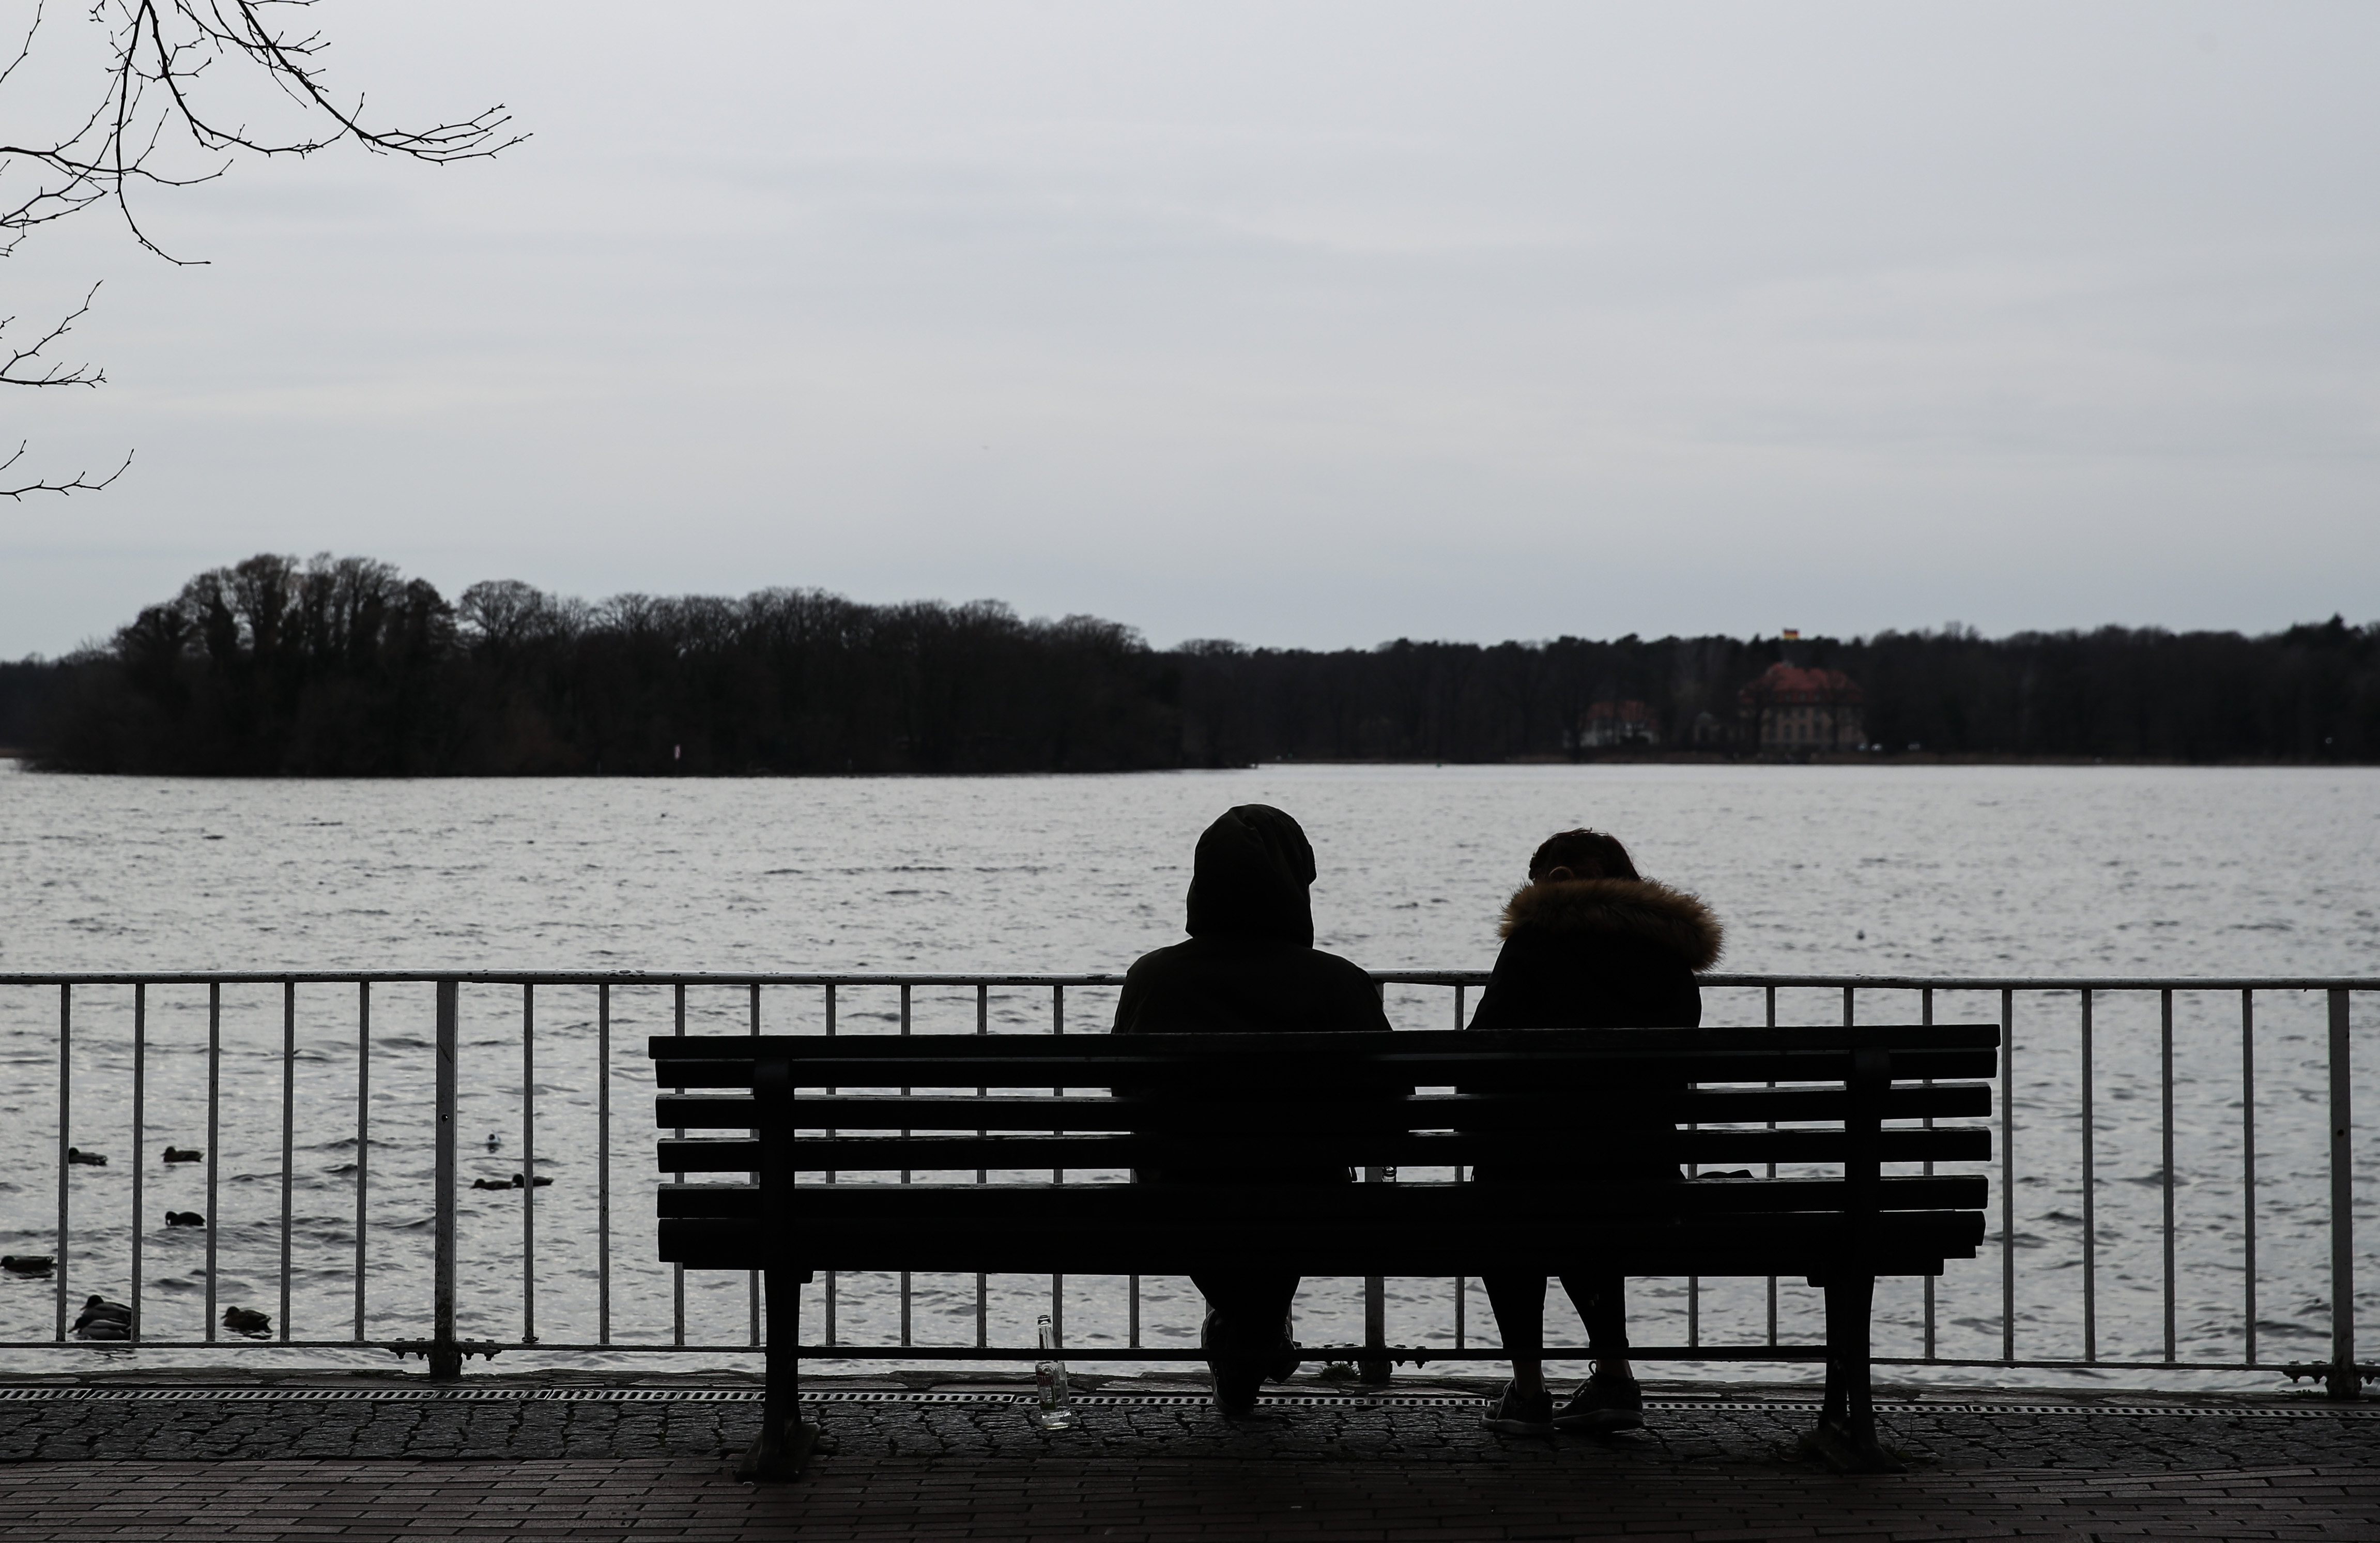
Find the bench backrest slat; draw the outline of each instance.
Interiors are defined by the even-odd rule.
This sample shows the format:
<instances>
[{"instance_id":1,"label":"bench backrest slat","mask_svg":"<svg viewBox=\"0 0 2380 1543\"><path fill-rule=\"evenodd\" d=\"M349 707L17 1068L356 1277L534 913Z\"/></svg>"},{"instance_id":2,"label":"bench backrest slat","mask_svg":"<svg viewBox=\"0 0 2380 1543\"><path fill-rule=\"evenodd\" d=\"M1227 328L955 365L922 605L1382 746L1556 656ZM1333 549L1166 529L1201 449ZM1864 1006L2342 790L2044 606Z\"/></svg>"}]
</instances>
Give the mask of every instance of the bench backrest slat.
<instances>
[{"instance_id":1,"label":"bench backrest slat","mask_svg":"<svg viewBox=\"0 0 2380 1543\"><path fill-rule=\"evenodd\" d=\"M1577 1124L1583 1108L1575 1098L1457 1095L1325 1099L1293 1092L1269 1100L1222 1097L1130 1100L1099 1097L938 1094L804 1096L791 1100L798 1129L978 1131L981 1130L1112 1132L1262 1129L1293 1119L1308 1130L1361 1131L1447 1129L1508 1130ZM1840 1087L1720 1088L1646 1091L1623 1106L1647 1122L1713 1124L1843 1120L1851 1111L1851 1095ZM1989 1113L1988 1084L1952 1083L1889 1088L1880 1099L1883 1118L1891 1120L1973 1117ZM658 1125L691 1129L747 1129L755 1127L754 1101L747 1095L663 1094L656 1100Z\"/></svg>"},{"instance_id":2,"label":"bench backrest slat","mask_svg":"<svg viewBox=\"0 0 2380 1543\"><path fill-rule=\"evenodd\" d=\"M1315 1053L1335 1059L1389 1059L1402 1062L1475 1059L1517 1052L1537 1059L1572 1051L1612 1056L1809 1051L1826 1054L1877 1046L1898 1051L1996 1049L2000 1041L1997 1024L1752 1028L1637 1029L1537 1029L1504 1032L1436 1030L1352 1033L1105 1035L978 1034L655 1036L648 1042L650 1058L750 1060L757 1056L784 1056L798 1062L859 1053L896 1058L980 1055L1062 1061L1087 1056L1190 1061L1245 1056L1273 1060Z\"/></svg>"},{"instance_id":3,"label":"bench backrest slat","mask_svg":"<svg viewBox=\"0 0 2380 1543\"><path fill-rule=\"evenodd\" d=\"M817 1136L795 1142L803 1172L1000 1171L1153 1167L1196 1161L1212 1154L1198 1138L1139 1135L1097 1136L998 1135L990 1136ZM1560 1136L1386 1132L1373 1137L1308 1136L1293 1132L1261 1133L1238 1144L1238 1156L1250 1161L1329 1161L1403 1167L1475 1166L1484 1161L1532 1164L1576 1161L1576 1139ZM1670 1136L1663 1156L1677 1162L1712 1166L1776 1163L1840 1163L1852 1149L1849 1136L1839 1128L1679 1131ZM1879 1138L1881 1159L1888 1162L1985 1160L1992 1154L1991 1132L1976 1127L1886 1130ZM665 1138L658 1144L658 1172L749 1172L759 1168L759 1142L742 1138Z\"/></svg>"}]
</instances>

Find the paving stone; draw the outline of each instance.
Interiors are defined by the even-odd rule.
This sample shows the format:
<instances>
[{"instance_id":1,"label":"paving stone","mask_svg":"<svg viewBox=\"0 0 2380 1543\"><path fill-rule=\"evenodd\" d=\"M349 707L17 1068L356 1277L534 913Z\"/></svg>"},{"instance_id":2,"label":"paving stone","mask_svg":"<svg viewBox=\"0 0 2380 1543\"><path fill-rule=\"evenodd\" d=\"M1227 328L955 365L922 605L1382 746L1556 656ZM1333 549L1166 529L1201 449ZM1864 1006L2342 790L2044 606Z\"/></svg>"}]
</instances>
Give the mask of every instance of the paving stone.
<instances>
[{"instance_id":1,"label":"paving stone","mask_svg":"<svg viewBox=\"0 0 2380 1543\"><path fill-rule=\"evenodd\" d=\"M734 1483L730 1464L758 1422L757 1403L713 1401L228 1399L188 1388L176 1398L0 1401L0 1509L9 1543L70 1538L667 1538L1435 1539L1656 1539L2094 1537L2380 1538L2380 1419L2280 1416L2214 1403L2174 1415L1897 1406L1885 1418L1886 1440L1912 1463L1907 1476L1842 1477L1808 1464L1796 1446L1805 1409L1705 1407L1656 1411L1647 1432L1608 1440L1506 1438L1479 1429L1475 1405L1353 1403L1276 1406L1256 1420L1226 1423L1205 1405L1122 1403L1087 1407L1081 1430L1045 1432L1017 1404L824 1402L810 1407L841 1444L808 1484L756 1488Z\"/></svg>"}]
</instances>

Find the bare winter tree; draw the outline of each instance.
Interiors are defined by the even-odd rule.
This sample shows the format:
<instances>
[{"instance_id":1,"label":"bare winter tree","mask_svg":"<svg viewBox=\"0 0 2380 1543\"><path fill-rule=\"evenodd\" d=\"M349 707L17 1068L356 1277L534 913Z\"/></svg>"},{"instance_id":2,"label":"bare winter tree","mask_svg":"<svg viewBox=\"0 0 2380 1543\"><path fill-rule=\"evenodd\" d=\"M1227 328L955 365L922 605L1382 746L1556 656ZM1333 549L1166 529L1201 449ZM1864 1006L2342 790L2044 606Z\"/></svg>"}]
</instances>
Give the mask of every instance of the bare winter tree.
<instances>
[{"instance_id":1,"label":"bare winter tree","mask_svg":"<svg viewBox=\"0 0 2380 1543\"><path fill-rule=\"evenodd\" d=\"M32 83L36 44L54 50L84 48L90 85L51 129L23 142L0 141L0 257L9 254L34 230L103 204L112 206L140 246L170 263L188 261L160 248L136 213L135 196L143 189L190 186L221 177L238 158L302 157L346 140L370 152L439 164L489 157L520 141L501 104L462 120L410 128L369 122L362 95L334 94L324 77L325 43L309 24L313 0L92 0L85 18L95 33L42 36L46 6L35 0L14 56L0 71L0 108ZM14 316L0 321L0 384L38 389L99 386L106 378L101 368L59 363L49 352L90 310L96 285L79 306L22 346L6 341ZM106 475L9 481L28 448L22 442L0 465L0 497L99 490L123 475L131 456ZM244 115L261 93L278 96L285 129L253 129ZM44 99L72 86L70 64L42 78Z\"/></svg>"}]
</instances>

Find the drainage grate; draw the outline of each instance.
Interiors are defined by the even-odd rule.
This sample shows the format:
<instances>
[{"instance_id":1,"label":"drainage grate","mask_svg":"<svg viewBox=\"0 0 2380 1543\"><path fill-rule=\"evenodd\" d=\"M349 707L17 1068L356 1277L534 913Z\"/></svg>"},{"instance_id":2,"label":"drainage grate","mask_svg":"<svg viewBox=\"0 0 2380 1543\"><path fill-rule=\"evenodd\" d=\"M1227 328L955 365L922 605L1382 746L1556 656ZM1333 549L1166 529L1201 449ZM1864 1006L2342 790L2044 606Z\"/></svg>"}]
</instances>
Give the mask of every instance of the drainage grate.
<instances>
[{"instance_id":1,"label":"drainage grate","mask_svg":"<svg viewBox=\"0 0 2380 1543\"><path fill-rule=\"evenodd\" d=\"M1876 1409L1879 1416L1931 1413L1991 1415L2293 1418L2380 1417L2380 1406L2223 1406L2219 1405L2019 1403L1996 1402L1907 1401L1876 1401ZM1814 1415L1822 1406L1820 1401L1758 1400L1738 1401L1710 1400L1647 1401L1644 1404L1648 1411L1681 1412L1703 1411L1789 1413Z\"/></svg>"},{"instance_id":2,"label":"drainage grate","mask_svg":"<svg viewBox=\"0 0 2380 1543\"><path fill-rule=\"evenodd\" d=\"M353 1389L302 1387L261 1387L216 1388L179 1386L130 1389L79 1387L0 1387L0 1401L42 1401L366 1402L442 1403L463 1402L628 1402L759 1403L763 1398L759 1390L722 1389Z\"/></svg>"}]
</instances>

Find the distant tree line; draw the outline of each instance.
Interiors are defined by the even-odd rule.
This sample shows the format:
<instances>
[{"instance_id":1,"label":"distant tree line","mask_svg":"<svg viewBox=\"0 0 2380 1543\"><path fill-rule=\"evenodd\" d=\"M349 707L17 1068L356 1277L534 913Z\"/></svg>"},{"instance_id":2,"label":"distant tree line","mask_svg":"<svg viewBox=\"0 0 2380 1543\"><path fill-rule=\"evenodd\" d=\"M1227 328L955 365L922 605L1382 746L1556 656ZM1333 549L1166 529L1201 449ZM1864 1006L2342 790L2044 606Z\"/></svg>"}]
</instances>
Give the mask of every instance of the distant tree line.
<instances>
[{"instance_id":1,"label":"distant tree line","mask_svg":"<svg viewBox=\"0 0 2380 1543\"><path fill-rule=\"evenodd\" d=\"M1742 688L1779 661L1847 673L1863 691L1867 737L1880 753L2179 760L2380 760L2380 624L2355 628L2337 618L2265 637L2111 627L1986 638L1971 629L1884 633L1860 639L1700 637L1492 644L1398 642L1326 653L1193 643L1181 649L1185 758L1194 762L1293 758L1484 761L1601 753L1579 745L1579 729L1595 703L1643 702L1658 749L1755 754L1755 727L1742 713Z\"/></svg>"},{"instance_id":2,"label":"distant tree line","mask_svg":"<svg viewBox=\"0 0 2380 1543\"><path fill-rule=\"evenodd\" d=\"M737 599L625 595L590 605L508 580L474 584L450 603L430 584L370 559L265 555L202 574L101 644L59 662L0 665L0 743L29 747L37 767L68 771L246 775L664 774L1100 771L1231 765L1279 759L1481 761L1598 755L1577 732L1597 702L1643 702L1659 749L1752 754L1738 707L1742 686L1779 659L1848 673L1864 691L1867 735L1888 753L2309 761L2380 760L2380 627L2331 621L2263 637L2117 628L1985 638L1970 629L1881 634L1864 639L1689 638L1394 644L1319 653L1204 641L1156 651L1129 627L1087 616L1026 621L1000 603L867 605L816 590L766 589Z\"/></svg>"},{"instance_id":3,"label":"distant tree line","mask_svg":"<svg viewBox=\"0 0 2380 1543\"><path fill-rule=\"evenodd\" d=\"M371 559L261 555L195 577L174 601L147 608L106 645L63 662L31 736L35 765L62 770L236 774L355 775L1099 771L1172 764L1177 755L1173 666L1126 628L1088 617L1025 622L999 603L865 605L813 590L768 589L739 599L623 595L592 606L507 580L472 585L451 605L431 585Z\"/></svg>"}]
</instances>

